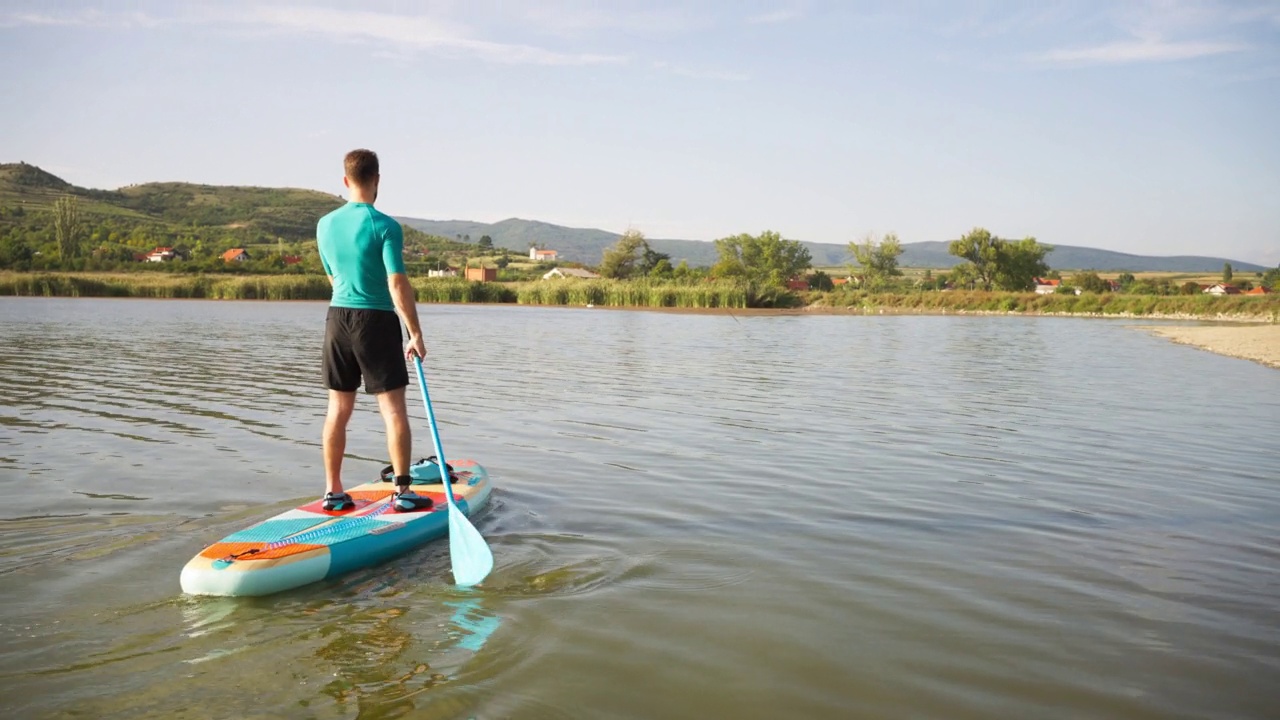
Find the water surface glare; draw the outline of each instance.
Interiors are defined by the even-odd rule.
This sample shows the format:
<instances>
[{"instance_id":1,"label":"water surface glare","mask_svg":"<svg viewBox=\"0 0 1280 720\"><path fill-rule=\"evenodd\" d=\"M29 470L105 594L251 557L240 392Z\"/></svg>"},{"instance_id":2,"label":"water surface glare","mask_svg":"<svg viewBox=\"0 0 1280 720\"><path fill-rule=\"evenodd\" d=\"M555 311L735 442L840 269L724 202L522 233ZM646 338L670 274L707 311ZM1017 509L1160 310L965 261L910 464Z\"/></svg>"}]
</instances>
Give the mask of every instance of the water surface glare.
<instances>
[{"instance_id":1,"label":"water surface glare","mask_svg":"<svg viewBox=\"0 0 1280 720\"><path fill-rule=\"evenodd\" d=\"M317 370L325 304L0 298L0 635L0 717L659 718L1278 718L1280 707L1280 371L1172 344L1118 321L1018 317L736 316L539 308L423 305L428 377L446 455L484 462L497 485L492 506L476 522L497 558L493 576L472 592L450 586L446 542L423 547L401 561L264 599L196 599L179 594L178 569L206 543L321 493L319 438L326 403ZM372 398L361 397L348 442L347 479L371 479L385 462L384 432ZM431 454L421 402L412 401L417 456Z\"/></svg>"}]
</instances>

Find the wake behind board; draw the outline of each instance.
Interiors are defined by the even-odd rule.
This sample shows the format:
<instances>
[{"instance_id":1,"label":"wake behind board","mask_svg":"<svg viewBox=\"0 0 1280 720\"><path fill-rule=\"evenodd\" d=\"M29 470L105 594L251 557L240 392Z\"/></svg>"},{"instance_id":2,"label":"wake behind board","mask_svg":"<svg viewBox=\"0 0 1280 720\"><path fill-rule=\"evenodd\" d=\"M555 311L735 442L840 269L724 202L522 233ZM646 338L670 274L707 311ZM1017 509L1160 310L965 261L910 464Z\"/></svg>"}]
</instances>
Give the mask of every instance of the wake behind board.
<instances>
[{"instance_id":1,"label":"wake behind board","mask_svg":"<svg viewBox=\"0 0 1280 720\"><path fill-rule=\"evenodd\" d=\"M437 464L423 461L413 466L414 492L434 500L432 509L399 513L390 503L394 488L390 482L375 481L347 489L357 507L343 512L324 511L318 499L232 534L206 548L188 562L180 574L181 590L192 595L257 596L279 592L380 563L449 533L448 510ZM486 504L491 488L485 469L473 460L450 460L457 480L450 480L455 504L469 517Z\"/></svg>"}]
</instances>

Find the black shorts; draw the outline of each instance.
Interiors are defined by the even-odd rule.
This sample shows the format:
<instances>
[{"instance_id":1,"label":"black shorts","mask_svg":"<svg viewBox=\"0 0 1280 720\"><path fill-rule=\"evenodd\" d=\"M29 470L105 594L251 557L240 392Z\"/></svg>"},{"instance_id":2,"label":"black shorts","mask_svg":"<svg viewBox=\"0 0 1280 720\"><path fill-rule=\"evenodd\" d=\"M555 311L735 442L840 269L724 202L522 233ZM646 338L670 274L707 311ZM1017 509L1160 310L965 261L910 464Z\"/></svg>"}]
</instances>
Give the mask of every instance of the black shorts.
<instances>
[{"instance_id":1,"label":"black shorts","mask_svg":"<svg viewBox=\"0 0 1280 720\"><path fill-rule=\"evenodd\" d=\"M362 376L366 392L375 394L407 387L408 379L399 317L393 311L332 307L328 309L322 364L322 372L327 389L353 393L359 388Z\"/></svg>"}]
</instances>

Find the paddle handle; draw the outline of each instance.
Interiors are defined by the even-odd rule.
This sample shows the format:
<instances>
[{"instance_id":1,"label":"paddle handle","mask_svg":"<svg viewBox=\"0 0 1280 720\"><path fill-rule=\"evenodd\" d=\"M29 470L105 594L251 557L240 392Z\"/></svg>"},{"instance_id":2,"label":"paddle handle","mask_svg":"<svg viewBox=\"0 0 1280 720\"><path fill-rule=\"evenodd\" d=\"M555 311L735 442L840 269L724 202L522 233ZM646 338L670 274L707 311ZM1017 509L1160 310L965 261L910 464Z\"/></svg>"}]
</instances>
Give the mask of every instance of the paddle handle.
<instances>
[{"instance_id":1,"label":"paddle handle","mask_svg":"<svg viewBox=\"0 0 1280 720\"><path fill-rule=\"evenodd\" d=\"M430 432L444 488L446 500L451 511L456 510L445 458L442 448L438 430L424 375L421 358L415 354L414 359L415 368L428 420Z\"/></svg>"}]
</instances>

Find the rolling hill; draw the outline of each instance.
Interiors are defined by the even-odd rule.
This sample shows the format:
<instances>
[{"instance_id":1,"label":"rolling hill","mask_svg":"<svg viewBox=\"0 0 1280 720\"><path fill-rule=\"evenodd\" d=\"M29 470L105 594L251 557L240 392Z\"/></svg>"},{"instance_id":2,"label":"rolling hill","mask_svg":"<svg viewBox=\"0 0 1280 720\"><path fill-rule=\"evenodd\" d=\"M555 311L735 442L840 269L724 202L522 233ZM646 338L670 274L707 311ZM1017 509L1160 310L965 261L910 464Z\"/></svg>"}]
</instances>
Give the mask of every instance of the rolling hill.
<instances>
[{"instance_id":1,"label":"rolling hill","mask_svg":"<svg viewBox=\"0 0 1280 720\"><path fill-rule=\"evenodd\" d=\"M217 245L314 241L315 221L344 202L343 197L308 189L208 185L178 182L155 182L108 190L81 188L28 163L0 164L0 238L47 238L50 220L47 211L58 197L77 196L81 216L104 235L118 236L141 248L149 242L166 243L201 240ZM568 227L532 220L513 218L494 223L398 217L403 224L432 236L432 247L466 253L466 247L435 240L464 240L473 244L488 234L496 245L524 254L531 245L557 250L562 260L590 265L598 265L605 249L617 241L620 234L598 229ZM1140 256L1085 247L1058 245L1048 257L1050 266L1059 270L1217 272L1229 261L1238 272L1267 270L1256 264L1208 256ZM718 259L713 242L650 238L651 248L694 266L709 266ZM947 253L947 241L904 243L900 264L906 267L948 268L959 261ZM850 262L846 245L806 243L816 266L841 266ZM428 240L412 233L415 244L426 246Z\"/></svg>"},{"instance_id":2,"label":"rolling hill","mask_svg":"<svg viewBox=\"0 0 1280 720\"><path fill-rule=\"evenodd\" d=\"M490 236L496 246L526 253L531 244L557 251L561 260L592 265L599 263L605 249L617 241L621 235L602 230L573 228L541 222L513 218L490 224L467 221L438 221L399 216L400 222L428 233L446 237L469 236L473 243L484 235ZM1236 271L1262 271L1268 268L1251 263L1210 256L1143 256L1085 247L1057 245L1048 257L1049 266L1062 270L1197 272L1216 272L1222 270L1224 263L1230 262ZM949 254L947 240L904 243L900 264L905 267L948 268L960 263L959 259ZM649 238L649 244L657 251L669 254L674 265L683 259L693 266L709 266L717 260L717 254L713 243L700 241ZM852 262L845 245L806 243L816 266L840 266Z\"/></svg>"}]
</instances>

